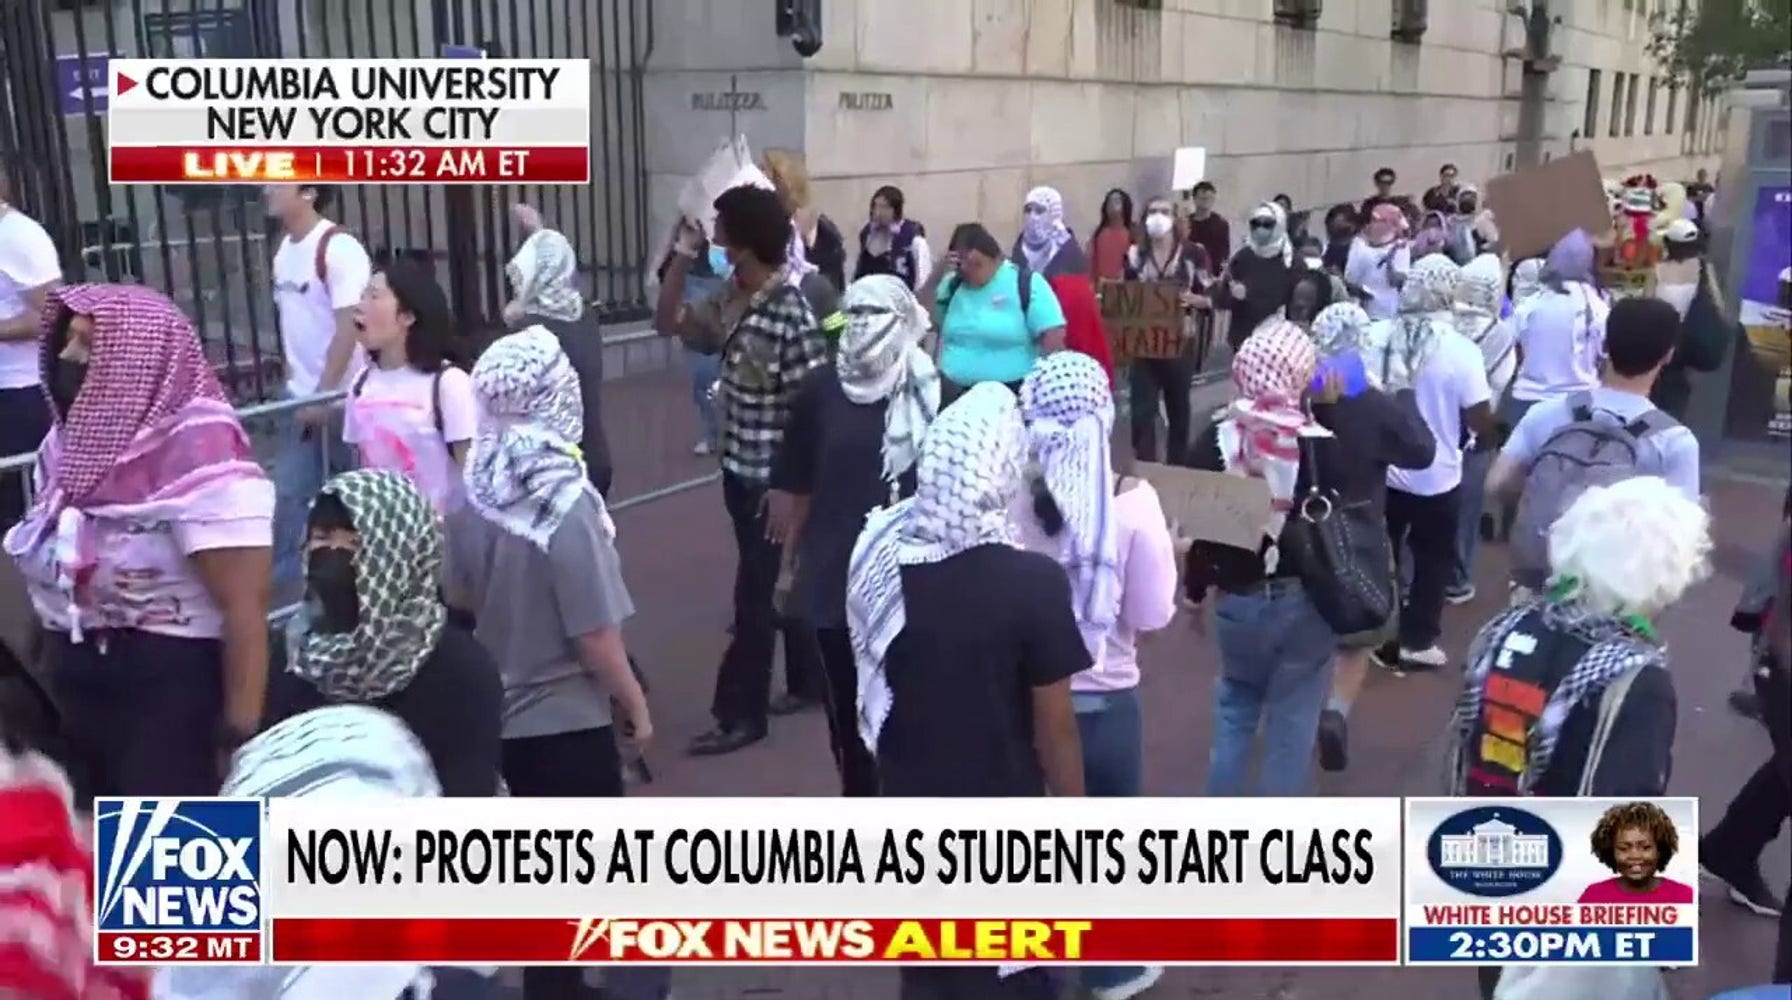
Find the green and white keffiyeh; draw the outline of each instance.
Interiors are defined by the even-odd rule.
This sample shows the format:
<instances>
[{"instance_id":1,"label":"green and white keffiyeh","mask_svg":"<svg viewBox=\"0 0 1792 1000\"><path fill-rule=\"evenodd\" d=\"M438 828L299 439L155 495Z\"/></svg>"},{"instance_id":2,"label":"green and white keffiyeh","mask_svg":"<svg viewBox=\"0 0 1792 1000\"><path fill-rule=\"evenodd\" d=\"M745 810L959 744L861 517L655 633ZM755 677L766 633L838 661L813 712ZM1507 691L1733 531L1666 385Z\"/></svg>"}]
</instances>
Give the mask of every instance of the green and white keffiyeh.
<instances>
[{"instance_id":1,"label":"green and white keffiyeh","mask_svg":"<svg viewBox=\"0 0 1792 1000\"><path fill-rule=\"evenodd\" d=\"M325 634L308 630L309 615L296 622L296 647L289 663L290 671L306 679L333 701L358 703L378 700L407 686L440 640L446 613L437 593L442 557L442 538L431 503L409 478L400 472L367 469L343 473L326 482L319 494L336 497L349 512L360 543L353 556L359 621L353 631L342 634Z\"/></svg>"}]
</instances>

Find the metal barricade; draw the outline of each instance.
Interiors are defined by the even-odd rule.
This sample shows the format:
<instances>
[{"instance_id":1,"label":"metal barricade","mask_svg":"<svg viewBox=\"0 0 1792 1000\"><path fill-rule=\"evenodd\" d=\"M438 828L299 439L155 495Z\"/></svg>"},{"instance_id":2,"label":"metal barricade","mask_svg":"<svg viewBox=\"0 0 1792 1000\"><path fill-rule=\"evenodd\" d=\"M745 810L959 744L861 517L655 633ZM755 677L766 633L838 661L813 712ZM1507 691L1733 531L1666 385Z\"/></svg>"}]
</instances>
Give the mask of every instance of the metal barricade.
<instances>
[{"instance_id":1,"label":"metal barricade","mask_svg":"<svg viewBox=\"0 0 1792 1000\"><path fill-rule=\"evenodd\" d=\"M287 399L241 407L237 411L259 459L272 476L272 466L279 443L281 422L293 418L297 411L314 406L338 404L345 399L346 393L337 391L303 398ZM606 504L612 513L622 512L706 486L720 480L720 472L715 472L666 485ZM23 506L28 509L35 497L34 477L36 453L0 457L0 489L19 489L23 491ZM326 435L317 435L315 439L327 476L343 470L334 466L333 457L340 454L341 442ZM303 604L291 603L270 610L269 624L277 626L301 610Z\"/></svg>"}]
</instances>

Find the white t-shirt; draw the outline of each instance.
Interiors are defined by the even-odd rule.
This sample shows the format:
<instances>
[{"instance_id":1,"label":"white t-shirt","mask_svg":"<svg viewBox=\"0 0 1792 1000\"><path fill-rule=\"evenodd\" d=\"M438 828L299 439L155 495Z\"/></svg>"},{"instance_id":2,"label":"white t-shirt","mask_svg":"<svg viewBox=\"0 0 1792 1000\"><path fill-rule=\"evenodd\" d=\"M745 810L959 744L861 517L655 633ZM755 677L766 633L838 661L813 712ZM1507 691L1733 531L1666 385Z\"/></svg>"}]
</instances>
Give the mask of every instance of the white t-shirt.
<instances>
[{"instance_id":1,"label":"white t-shirt","mask_svg":"<svg viewBox=\"0 0 1792 1000\"><path fill-rule=\"evenodd\" d=\"M278 310L290 394L298 398L316 393L336 326L336 311L357 305L370 278L372 264L364 247L352 234L338 229L325 246L325 281L318 280L317 242L336 225L322 218L305 237L295 240L289 235L283 238L273 260L274 299ZM350 386L364 361L364 354L357 348L355 357L342 383Z\"/></svg>"},{"instance_id":2,"label":"white t-shirt","mask_svg":"<svg viewBox=\"0 0 1792 1000\"><path fill-rule=\"evenodd\" d=\"M62 277L57 249L49 234L35 220L15 209L0 209L0 322L12 320L31 308L23 293L58 280ZM37 386L41 381L39 349L36 337L27 339L0 341L0 390Z\"/></svg>"},{"instance_id":3,"label":"white t-shirt","mask_svg":"<svg viewBox=\"0 0 1792 1000\"><path fill-rule=\"evenodd\" d=\"M1398 313L1399 290L1393 283L1393 275L1403 275L1411 269L1410 245L1403 241L1391 246L1372 247L1360 237L1351 243L1345 270L1345 280L1363 289L1370 296L1364 308L1373 320L1393 319Z\"/></svg>"},{"instance_id":4,"label":"white t-shirt","mask_svg":"<svg viewBox=\"0 0 1792 1000\"><path fill-rule=\"evenodd\" d=\"M1599 369L1610 306L1596 290L1577 281L1564 284L1564 293L1545 288L1519 306L1513 320L1517 329L1522 355L1520 370L1511 390L1515 399L1532 402L1565 397L1579 391L1589 391L1599 384Z\"/></svg>"},{"instance_id":5,"label":"white t-shirt","mask_svg":"<svg viewBox=\"0 0 1792 1000\"><path fill-rule=\"evenodd\" d=\"M435 375L407 366L394 369L369 368L363 381L350 383L351 397L345 411L343 440L357 446L363 466L405 473L431 501L440 515L457 511L465 495L460 471L453 461L449 445L473 440L479 421L479 408L469 374L452 366ZM440 431L437 426L437 404L440 408Z\"/></svg>"},{"instance_id":6,"label":"white t-shirt","mask_svg":"<svg viewBox=\"0 0 1792 1000\"><path fill-rule=\"evenodd\" d=\"M1458 487L1462 479L1462 411L1490 401L1492 396L1481 351L1472 341L1453 329L1440 329L1428 360L1413 381L1416 406L1437 442L1435 459L1428 468L1416 472L1390 467L1387 480L1389 487L1416 496L1438 496Z\"/></svg>"}]
</instances>

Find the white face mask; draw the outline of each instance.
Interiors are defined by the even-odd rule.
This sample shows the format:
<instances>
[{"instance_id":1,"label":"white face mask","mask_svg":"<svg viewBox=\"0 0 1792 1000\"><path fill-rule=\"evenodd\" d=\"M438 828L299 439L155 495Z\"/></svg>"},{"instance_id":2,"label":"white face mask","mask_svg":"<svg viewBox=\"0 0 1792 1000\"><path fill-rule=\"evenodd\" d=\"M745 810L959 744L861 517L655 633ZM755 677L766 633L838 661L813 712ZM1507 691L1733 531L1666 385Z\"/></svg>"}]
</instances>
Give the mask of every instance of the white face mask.
<instances>
[{"instance_id":1,"label":"white face mask","mask_svg":"<svg viewBox=\"0 0 1792 1000\"><path fill-rule=\"evenodd\" d=\"M1170 233L1173 228L1173 220L1167 215L1155 213L1147 216L1145 226L1147 233L1154 238L1160 238Z\"/></svg>"},{"instance_id":2,"label":"white face mask","mask_svg":"<svg viewBox=\"0 0 1792 1000\"><path fill-rule=\"evenodd\" d=\"M1322 257L1308 257L1304 259L1307 267L1311 270L1317 271L1324 270L1324 262Z\"/></svg>"}]
</instances>

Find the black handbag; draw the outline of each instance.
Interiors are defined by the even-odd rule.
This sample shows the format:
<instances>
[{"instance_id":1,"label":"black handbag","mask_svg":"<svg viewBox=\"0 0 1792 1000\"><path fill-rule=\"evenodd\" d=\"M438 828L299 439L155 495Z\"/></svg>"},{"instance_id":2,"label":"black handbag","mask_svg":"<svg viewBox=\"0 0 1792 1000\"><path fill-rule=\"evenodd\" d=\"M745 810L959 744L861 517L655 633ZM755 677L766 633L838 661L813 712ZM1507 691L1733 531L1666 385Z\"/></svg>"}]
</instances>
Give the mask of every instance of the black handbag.
<instances>
[{"instance_id":1,"label":"black handbag","mask_svg":"<svg viewBox=\"0 0 1792 1000\"><path fill-rule=\"evenodd\" d=\"M1397 601L1392 547L1383 517L1369 500L1345 501L1327 479L1320 456L1341 446L1335 437L1301 436L1300 443L1301 463L1308 471L1309 486L1291 510L1281 538L1282 558L1291 558L1306 595L1335 633L1342 637L1378 633L1396 613Z\"/></svg>"}]
</instances>

